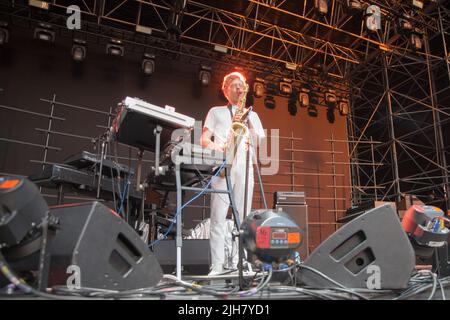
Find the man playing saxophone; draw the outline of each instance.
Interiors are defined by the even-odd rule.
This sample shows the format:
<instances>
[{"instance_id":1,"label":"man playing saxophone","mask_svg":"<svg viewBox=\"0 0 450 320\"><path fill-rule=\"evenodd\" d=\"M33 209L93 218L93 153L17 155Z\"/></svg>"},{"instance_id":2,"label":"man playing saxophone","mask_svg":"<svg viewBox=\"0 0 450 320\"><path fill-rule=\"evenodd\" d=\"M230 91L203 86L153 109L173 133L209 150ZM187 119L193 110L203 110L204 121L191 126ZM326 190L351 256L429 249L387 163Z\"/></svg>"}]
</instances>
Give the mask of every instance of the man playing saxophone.
<instances>
[{"instance_id":1,"label":"man playing saxophone","mask_svg":"<svg viewBox=\"0 0 450 320\"><path fill-rule=\"evenodd\" d=\"M222 88L224 94L228 101L228 105L211 108L207 115L204 125L200 142L203 147L227 153L228 159L230 142L233 138L232 124L241 122L249 128L248 135L238 142L233 150L230 176L236 207L242 223L244 211L246 164L247 150L249 147L249 162L247 204L247 216L251 208L254 181L253 170L253 164L256 157L256 147L265 135L261 122L256 112L245 109L245 100L248 86L245 78L240 72L232 72L224 77ZM210 275L220 274L224 271L225 255L226 218L229 207L229 199L227 194L211 193L210 213L211 211L210 232L211 260L211 270ZM227 189L226 179L220 175L212 178L212 189L223 190ZM233 268L237 268L237 255L233 259Z\"/></svg>"}]
</instances>

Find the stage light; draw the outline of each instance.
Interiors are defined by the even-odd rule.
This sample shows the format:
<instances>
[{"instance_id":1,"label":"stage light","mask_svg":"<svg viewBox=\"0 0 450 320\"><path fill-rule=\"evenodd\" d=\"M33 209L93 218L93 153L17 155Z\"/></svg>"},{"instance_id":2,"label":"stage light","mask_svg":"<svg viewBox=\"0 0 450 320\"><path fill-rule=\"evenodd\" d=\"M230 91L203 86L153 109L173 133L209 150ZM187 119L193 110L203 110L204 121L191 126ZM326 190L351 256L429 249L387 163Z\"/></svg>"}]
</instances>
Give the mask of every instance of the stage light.
<instances>
[{"instance_id":1,"label":"stage light","mask_svg":"<svg viewBox=\"0 0 450 320\"><path fill-rule=\"evenodd\" d=\"M260 78L256 78L256 79L253 86L253 91L254 97L259 98L260 98L264 95L265 91L265 83L264 79Z\"/></svg>"},{"instance_id":2,"label":"stage light","mask_svg":"<svg viewBox=\"0 0 450 320\"><path fill-rule=\"evenodd\" d=\"M27 179L11 177L12 176L0 176L0 247L16 246L30 234L30 230L37 227L47 214L48 208L47 204L35 184Z\"/></svg>"},{"instance_id":3,"label":"stage light","mask_svg":"<svg viewBox=\"0 0 450 320\"><path fill-rule=\"evenodd\" d=\"M279 86L279 90L281 94L286 96L291 95L292 91L292 80L290 79L284 78L280 81Z\"/></svg>"},{"instance_id":4,"label":"stage light","mask_svg":"<svg viewBox=\"0 0 450 320\"><path fill-rule=\"evenodd\" d=\"M405 212L402 221L402 226L409 238L418 257L428 258L431 257L436 247L440 247L444 245L449 236L449 229L444 225L449 221L442 210L436 207L423 205L413 205Z\"/></svg>"},{"instance_id":5,"label":"stage light","mask_svg":"<svg viewBox=\"0 0 450 320\"><path fill-rule=\"evenodd\" d=\"M318 115L318 111L316 107L312 105L311 105L307 108L308 114L309 116L313 117L317 117Z\"/></svg>"},{"instance_id":6,"label":"stage light","mask_svg":"<svg viewBox=\"0 0 450 320\"><path fill-rule=\"evenodd\" d=\"M404 15L398 19L398 32L401 33L408 33L412 31L413 30L413 26L410 20L410 16L405 14L406 15Z\"/></svg>"},{"instance_id":7,"label":"stage light","mask_svg":"<svg viewBox=\"0 0 450 320\"><path fill-rule=\"evenodd\" d=\"M378 30L381 30L381 12L380 7L379 7L375 5L370 5L366 10L366 26L369 31L373 31L374 32Z\"/></svg>"},{"instance_id":8,"label":"stage light","mask_svg":"<svg viewBox=\"0 0 450 320\"><path fill-rule=\"evenodd\" d=\"M295 116L297 113L297 102L299 93L298 89L294 88L293 88L292 92L288 101L288 111L290 115Z\"/></svg>"},{"instance_id":9,"label":"stage light","mask_svg":"<svg viewBox=\"0 0 450 320\"><path fill-rule=\"evenodd\" d=\"M73 60L79 62L83 61L85 59L86 55L86 41L79 39L74 39L71 52Z\"/></svg>"},{"instance_id":10,"label":"stage light","mask_svg":"<svg viewBox=\"0 0 450 320\"><path fill-rule=\"evenodd\" d=\"M265 107L269 109L275 109L276 105L275 100L273 96L268 95L268 97L267 95L264 101Z\"/></svg>"},{"instance_id":11,"label":"stage light","mask_svg":"<svg viewBox=\"0 0 450 320\"><path fill-rule=\"evenodd\" d=\"M203 86L207 86L210 84L211 78L211 67L205 65L201 65L200 68L199 75L199 79L202 85Z\"/></svg>"},{"instance_id":12,"label":"stage light","mask_svg":"<svg viewBox=\"0 0 450 320\"><path fill-rule=\"evenodd\" d=\"M327 119L330 124L333 124L335 121L335 107L328 107L327 110Z\"/></svg>"},{"instance_id":13,"label":"stage light","mask_svg":"<svg viewBox=\"0 0 450 320\"><path fill-rule=\"evenodd\" d=\"M286 62L285 67L285 68L289 70L296 71L298 66L297 64L289 62Z\"/></svg>"},{"instance_id":14,"label":"stage light","mask_svg":"<svg viewBox=\"0 0 450 320\"><path fill-rule=\"evenodd\" d=\"M418 35L413 33L413 34L410 35L410 40L411 46L412 46L414 50L421 50L423 46L423 43L421 37Z\"/></svg>"},{"instance_id":15,"label":"stage light","mask_svg":"<svg viewBox=\"0 0 450 320\"><path fill-rule=\"evenodd\" d=\"M34 38L42 40L48 42L54 42L56 37L56 34L51 25L43 23L39 23L38 27L35 28L34 34Z\"/></svg>"},{"instance_id":16,"label":"stage light","mask_svg":"<svg viewBox=\"0 0 450 320\"><path fill-rule=\"evenodd\" d=\"M141 33L149 35L153 34L152 33L152 28L140 25L136 25L135 31Z\"/></svg>"},{"instance_id":17,"label":"stage light","mask_svg":"<svg viewBox=\"0 0 450 320\"><path fill-rule=\"evenodd\" d=\"M8 23L4 21L0 21L0 45L2 45L8 43L9 38L9 34Z\"/></svg>"},{"instance_id":18,"label":"stage light","mask_svg":"<svg viewBox=\"0 0 450 320\"><path fill-rule=\"evenodd\" d=\"M338 106L339 113L343 116L348 115L349 111L349 100L345 99L343 99L339 101Z\"/></svg>"},{"instance_id":19,"label":"stage light","mask_svg":"<svg viewBox=\"0 0 450 320\"><path fill-rule=\"evenodd\" d=\"M49 3L45 1L35 0L29 0L28 2L29 6L31 6L42 9L49 10L50 5Z\"/></svg>"},{"instance_id":20,"label":"stage light","mask_svg":"<svg viewBox=\"0 0 450 320\"><path fill-rule=\"evenodd\" d=\"M331 107L335 107L336 105L337 100L336 98L335 91L330 89L331 90L327 90L329 91L325 93L325 101L327 105L327 106Z\"/></svg>"},{"instance_id":21,"label":"stage light","mask_svg":"<svg viewBox=\"0 0 450 320\"><path fill-rule=\"evenodd\" d=\"M299 93L298 99L301 107L308 107L309 105L309 94L310 90L303 87Z\"/></svg>"},{"instance_id":22,"label":"stage light","mask_svg":"<svg viewBox=\"0 0 450 320\"><path fill-rule=\"evenodd\" d=\"M147 53L144 53L144 56L142 62L142 70L144 74L149 75L153 74L155 70L155 55Z\"/></svg>"},{"instance_id":23,"label":"stage light","mask_svg":"<svg viewBox=\"0 0 450 320\"><path fill-rule=\"evenodd\" d=\"M361 1L357 0L346 0L345 4L348 11L353 12L362 11L364 8L363 4Z\"/></svg>"},{"instance_id":24,"label":"stage light","mask_svg":"<svg viewBox=\"0 0 450 320\"><path fill-rule=\"evenodd\" d=\"M423 9L424 3L423 1L419 0L412 0L412 5L417 8L422 9Z\"/></svg>"},{"instance_id":25,"label":"stage light","mask_svg":"<svg viewBox=\"0 0 450 320\"><path fill-rule=\"evenodd\" d=\"M423 46L423 38L422 40L423 35L423 31L417 28L416 27L410 36L410 43L414 50L422 50Z\"/></svg>"},{"instance_id":26,"label":"stage light","mask_svg":"<svg viewBox=\"0 0 450 320\"><path fill-rule=\"evenodd\" d=\"M241 226L242 230L243 244L246 250L256 255L259 260L266 263L278 262L283 262L292 258L291 256L300 245L303 239L303 235L297 224L285 212L265 209L261 209L252 212L243 222Z\"/></svg>"},{"instance_id":27,"label":"stage light","mask_svg":"<svg viewBox=\"0 0 450 320\"><path fill-rule=\"evenodd\" d=\"M106 53L110 55L117 56L123 56L124 54L124 47L121 40L112 38L107 45L106 49Z\"/></svg>"},{"instance_id":28,"label":"stage light","mask_svg":"<svg viewBox=\"0 0 450 320\"><path fill-rule=\"evenodd\" d=\"M214 50L221 53L226 54L228 52L228 48L224 46L218 45L214 45Z\"/></svg>"},{"instance_id":29,"label":"stage light","mask_svg":"<svg viewBox=\"0 0 450 320\"><path fill-rule=\"evenodd\" d=\"M328 12L328 0L314 0L314 6L316 13L323 16L327 14Z\"/></svg>"}]
</instances>

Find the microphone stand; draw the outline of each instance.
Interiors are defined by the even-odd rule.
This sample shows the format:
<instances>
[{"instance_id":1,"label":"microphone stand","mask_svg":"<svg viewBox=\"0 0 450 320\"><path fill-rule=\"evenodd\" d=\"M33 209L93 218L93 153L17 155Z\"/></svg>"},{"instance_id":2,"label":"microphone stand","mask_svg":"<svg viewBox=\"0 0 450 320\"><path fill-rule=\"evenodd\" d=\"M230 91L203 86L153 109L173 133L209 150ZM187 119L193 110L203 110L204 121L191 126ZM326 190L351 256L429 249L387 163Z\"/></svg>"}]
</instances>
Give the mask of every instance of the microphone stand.
<instances>
[{"instance_id":1,"label":"microphone stand","mask_svg":"<svg viewBox=\"0 0 450 320\"><path fill-rule=\"evenodd\" d=\"M98 139L101 143L101 148L100 159L99 170L97 173L97 191L96 198L100 200L101 182L102 178L103 160L105 156L107 147L107 143L109 143L110 135L110 129L108 129L105 133L101 135Z\"/></svg>"},{"instance_id":2,"label":"microphone stand","mask_svg":"<svg viewBox=\"0 0 450 320\"><path fill-rule=\"evenodd\" d=\"M254 163L255 164L258 178L258 182L260 189L261 197L262 197L265 209L267 209L267 202L265 196L260 169L258 163L256 151L253 139L251 132L250 131L249 136L250 141L246 151L246 165L245 178L244 182L245 184L244 188L245 192L244 197L244 203L243 222L247 216L248 200L248 191L250 163L250 147L253 151ZM244 280L243 275L243 264L244 254L242 234L242 230L239 230L238 254L239 264L239 278L240 288L244 290L243 285ZM251 122L249 119L247 122L250 130L251 128Z\"/></svg>"}]
</instances>

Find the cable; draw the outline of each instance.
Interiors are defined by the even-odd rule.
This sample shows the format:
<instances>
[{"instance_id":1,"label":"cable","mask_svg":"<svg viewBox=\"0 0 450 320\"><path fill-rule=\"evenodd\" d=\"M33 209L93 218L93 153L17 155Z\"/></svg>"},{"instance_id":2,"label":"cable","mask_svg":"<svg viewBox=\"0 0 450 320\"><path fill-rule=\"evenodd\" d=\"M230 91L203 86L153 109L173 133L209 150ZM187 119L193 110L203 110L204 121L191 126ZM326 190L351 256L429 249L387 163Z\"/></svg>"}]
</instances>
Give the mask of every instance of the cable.
<instances>
[{"instance_id":1,"label":"cable","mask_svg":"<svg viewBox=\"0 0 450 320\"><path fill-rule=\"evenodd\" d=\"M444 287L440 279L436 280L438 281L440 287L442 298L442 300L446 300L445 292Z\"/></svg>"},{"instance_id":2,"label":"cable","mask_svg":"<svg viewBox=\"0 0 450 320\"><path fill-rule=\"evenodd\" d=\"M22 291L26 294L32 294L43 298L50 299L73 300L77 298L66 296L54 295L45 293L37 290L27 284L26 282L19 278L9 266L0 250L0 269L3 274L8 280L11 283Z\"/></svg>"},{"instance_id":3,"label":"cable","mask_svg":"<svg viewBox=\"0 0 450 320\"><path fill-rule=\"evenodd\" d=\"M129 187L130 181L128 180L123 182L125 183L125 185L123 189L123 193L121 195L121 201L118 213L123 217L125 216L124 210L124 206L125 200L127 197L129 191ZM123 216L122 214L123 212Z\"/></svg>"},{"instance_id":4,"label":"cable","mask_svg":"<svg viewBox=\"0 0 450 320\"><path fill-rule=\"evenodd\" d=\"M212 182L212 178L217 177L225 165L227 161L226 159L221 165L214 175L212 176L210 180L201 192L196 195L180 207L173 218L172 221L167 230L164 234L163 237L164 239L169 234L172 229L175 222L178 216L185 207L190 204L197 199L207 191ZM149 247L153 246L158 243L161 239L158 239L149 244Z\"/></svg>"},{"instance_id":5,"label":"cable","mask_svg":"<svg viewBox=\"0 0 450 320\"><path fill-rule=\"evenodd\" d=\"M324 274L318 270L314 268L301 264L300 266L299 264L299 268L303 268L305 269L313 272L327 280L336 285L340 288L339 290L349 293L358 297L364 300L368 300L368 298L343 285ZM336 290L339 288L328 288L331 289Z\"/></svg>"},{"instance_id":6,"label":"cable","mask_svg":"<svg viewBox=\"0 0 450 320\"><path fill-rule=\"evenodd\" d=\"M245 297L254 295L268 285L272 277L273 273L273 269L271 268L269 268L268 272L268 276L260 282L256 288L254 288L247 290L243 291L239 291L237 294L241 297Z\"/></svg>"}]
</instances>

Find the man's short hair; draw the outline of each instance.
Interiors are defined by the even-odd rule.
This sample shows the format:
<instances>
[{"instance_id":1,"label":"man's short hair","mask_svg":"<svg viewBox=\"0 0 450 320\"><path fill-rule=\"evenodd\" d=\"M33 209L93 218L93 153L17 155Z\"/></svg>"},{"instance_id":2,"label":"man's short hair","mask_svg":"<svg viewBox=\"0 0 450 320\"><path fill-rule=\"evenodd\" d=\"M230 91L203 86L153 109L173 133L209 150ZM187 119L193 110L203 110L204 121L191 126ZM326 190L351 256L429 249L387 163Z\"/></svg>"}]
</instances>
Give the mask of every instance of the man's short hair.
<instances>
[{"instance_id":1,"label":"man's short hair","mask_svg":"<svg viewBox=\"0 0 450 320\"><path fill-rule=\"evenodd\" d=\"M222 91L224 91L228 88L232 81L236 79L240 79L245 85L246 83L246 78L239 72L235 71L228 74L224 77L222 85Z\"/></svg>"}]
</instances>

